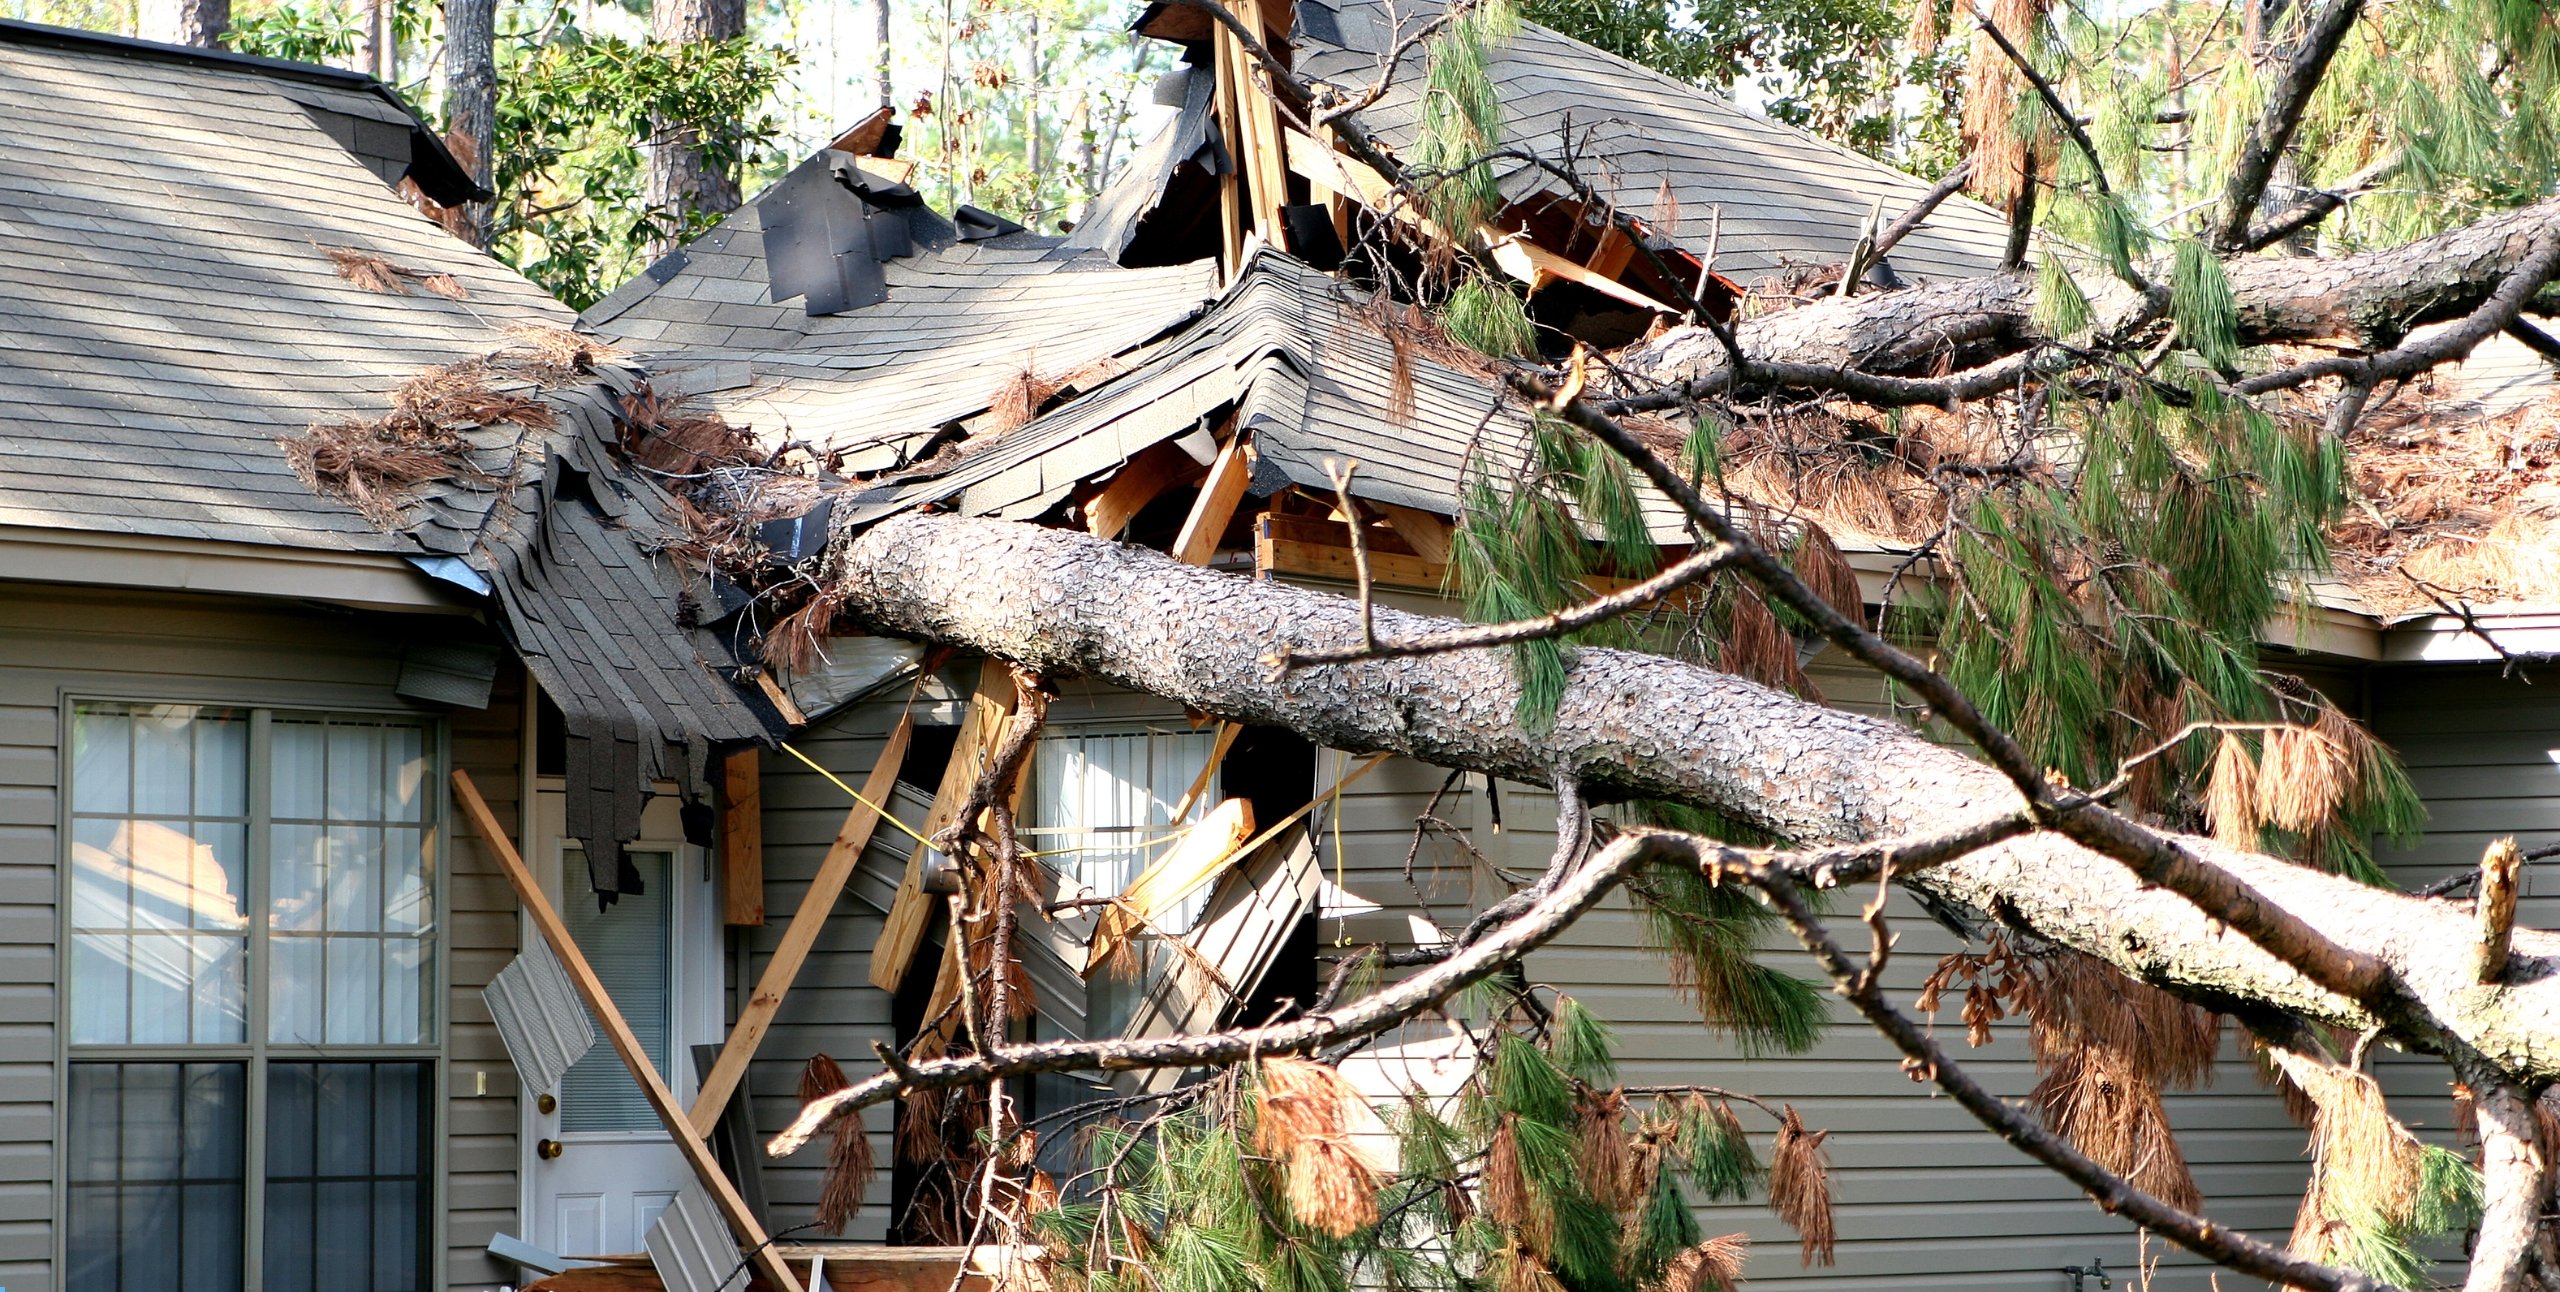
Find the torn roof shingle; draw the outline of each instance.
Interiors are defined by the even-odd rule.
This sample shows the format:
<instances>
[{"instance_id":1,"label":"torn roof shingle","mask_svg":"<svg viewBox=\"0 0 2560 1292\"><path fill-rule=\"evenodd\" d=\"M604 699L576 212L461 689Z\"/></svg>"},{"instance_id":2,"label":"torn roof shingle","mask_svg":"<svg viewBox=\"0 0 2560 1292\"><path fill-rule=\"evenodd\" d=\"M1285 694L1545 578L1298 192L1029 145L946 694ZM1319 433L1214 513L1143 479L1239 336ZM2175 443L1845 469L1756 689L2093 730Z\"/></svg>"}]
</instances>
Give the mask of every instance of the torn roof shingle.
<instances>
[{"instance_id":1,"label":"torn roof shingle","mask_svg":"<svg viewBox=\"0 0 2560 1292\"><path fill-rule=\"evenodd\" d=\"M943 468L883 484L857 498L853 524L915 506L950 505L967 514L1031 520L1055 508L1080 482L1104 476L1150 445L1182 436L1219 411L1232 408L1239 431L1250 433L1258 457L1252 492L1265 496L1289 484L1324 494L1333 488L1328 462L1357 461L1350 491L1364 498L1446 515L1460 514L1460 493L1471 467L1504 472L1527 460L1531 424L1524 413L1481 376L1437 359L1417 340L1409 356L1411 415L1391 418L1396 348L1363 313L1365 292L1280 252L1255 254L1230 290L1194 325L1156 347L1128 373ZM1671 502L1639 484L1638 495L1659 541L1675 544L1689 538Z\"/></svg>"},{"instance_id":2,"label":"torn roof shingle","mask_svg":"<svg viewBox=\"0 0 2560 1292\"><path fill-rule=\"evenodd\" d=\"M392 126L396 111L378 95L249 60L203 57L16 24L0 24L0 524L356 551L418 552L407 535L383 533L347 504L312 493L289 467L278 442L324 420L379 415L392 391L423 368L484 354L506 342L508 325L566 325L568 312L511 271L445 233L390 189L381 159L358 156L329 123ZM453 275L469 298L373 293L339 276L328 250L347 247L415 270Z\"/></svg>"},{"instance_id":3,"label":"torn roof shingle","mask_svg":"<svg viewBox=\"0 0 2560 1292\"><path fill-rule=\"evenodd\" d=\"M943 425L979 414L1026 369L1049 381L1134 349L1192 316L1216 292L1211 262L1130 271L1062 247L1058 239L1020 233L977 242L919 239L912 254L885 261L886 301L815 317L798 300L773 301L757 204L752 202L666 262L589 308L582 324L597 336L644 354L668 384L700 396L714 409L771 444L798 440L845 453L843 468L863 473L901 465Z\"/></svg>"},{"instance_id":4,"label":"torn roof shingle","mask_svg":"<svg viewBox=\"0 0 2560 1292\"><path fill-rule=\"evenodd\" d=\"M1504 115L1500 144L1550 159L1580 158L1579 175L1611 203L1694 254L1705 250L1712 212L1718 212L1716 270L1746 285L1792 263L1834 263L1846 259L1877 199L1888 222L1927 192L1929 184L1802 130L1752 114L1715 94L1525 21L1516 36L1492 49L1490 74ZM1384 54L1442 10L1437 0L1300 0L1298 70L1355 90L1377 79ZM1893 267L1905 279L1934 280L1996 271L2007 240L2005 221L1989 208L1959 196L1950 199L1890 254ZM1417 47L1361 119L1394 151L1409 158L1416 137L1427 53ZM1515 200L1557 187L1551 176L1520 162L1503 162L1503 192Z\"/></svg>"}]
</instances>

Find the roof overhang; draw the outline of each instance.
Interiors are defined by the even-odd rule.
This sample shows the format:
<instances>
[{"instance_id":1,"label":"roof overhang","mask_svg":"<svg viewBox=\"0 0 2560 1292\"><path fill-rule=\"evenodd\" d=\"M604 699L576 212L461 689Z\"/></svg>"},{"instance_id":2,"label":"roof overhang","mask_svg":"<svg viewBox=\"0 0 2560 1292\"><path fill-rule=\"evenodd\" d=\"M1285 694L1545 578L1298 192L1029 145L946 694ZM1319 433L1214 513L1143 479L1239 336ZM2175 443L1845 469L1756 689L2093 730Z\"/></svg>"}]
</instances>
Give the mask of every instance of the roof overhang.
<instances>
[{"instance_id":1,"label":"roof overhang","mask_svg":"<svg viewBox=\"0 0 2560 1292\"><path fill-rule=\"evenodd\" d=\"M401 556L117 534L0 524L0 566L8 579L158 591L275 598L397 613L468 614L480 609L480 600L420 572Z\"/></svg>"}]
</instances>

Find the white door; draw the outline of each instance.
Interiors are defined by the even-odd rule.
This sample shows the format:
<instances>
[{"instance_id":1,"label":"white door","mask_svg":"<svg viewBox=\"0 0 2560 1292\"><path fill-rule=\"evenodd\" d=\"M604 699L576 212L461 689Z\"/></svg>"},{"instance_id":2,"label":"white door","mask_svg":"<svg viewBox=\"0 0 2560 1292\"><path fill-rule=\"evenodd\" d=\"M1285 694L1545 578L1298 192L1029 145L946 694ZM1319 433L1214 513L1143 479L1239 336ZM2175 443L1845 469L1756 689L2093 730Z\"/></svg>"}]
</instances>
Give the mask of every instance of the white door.
<instances>
[{"instance_id":1,"label":"white door","mask_svg":"<svg viewBox=\"0 0 2560 1292\"><path fill-rule=\"evenodd\" d=\"M697 1085L688 1045L719 1039L717 924L703 851L683 844L674 800L660 795L644 815L642 836L628 848L646 889L600 911L588 884L586 861L577 844L563 840L561 795L538 792L536 817L543 877L564 922L640 1043L680 1101L689 1104ZM599 1029L598 1043L566 1074L551 1100L524 1099L523 1174L528 1236L535 1244L558 1254L586 1256L640 1253L651 1224L692 1176L635 1082Z\"/></svg>"}]
</instances>

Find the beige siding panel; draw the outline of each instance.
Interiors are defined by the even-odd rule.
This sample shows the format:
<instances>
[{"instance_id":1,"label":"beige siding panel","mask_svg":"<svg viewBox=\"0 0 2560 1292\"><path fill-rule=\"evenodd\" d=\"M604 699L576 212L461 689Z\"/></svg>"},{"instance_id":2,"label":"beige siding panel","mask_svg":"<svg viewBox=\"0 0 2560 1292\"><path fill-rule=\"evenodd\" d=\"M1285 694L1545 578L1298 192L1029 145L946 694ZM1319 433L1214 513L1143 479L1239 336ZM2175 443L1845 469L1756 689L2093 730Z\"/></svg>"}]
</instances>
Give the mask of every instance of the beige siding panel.
<instances>
[{"instance_id":1,"label":"beige siding panel","mask_svg":"<svg viewBox=\"0 0 2560 1292\"><path fill-rule=\"evenodd\" d=\"M422 630L419 622L303 609L287 603L0 583L0 1056L50 1056L56 1052L59 846L56 836L60 704L66 695L254 703L302 707L408 707L393 692L400 650ZM57 1071L49 1059L0 1064L0 1284L18 1292L54 1292ZM507 1279L479 1250L492 1230L514 1226L513 1115L509 1104L500 1135L460 1136L449 1160L471 1168L455 1177L448 1195L449 1288L494 1289ZM519 686L505 676L488 711L434 711L444 718L456 764L471 769L503 819L514 821ZM478 1050L487 1028L477 989L512 950L513 920L504 921L502 946L484 924L458 917L448 926L449 1032L457 1050ZM475 844L457 840L447 866L449 900L457 917L484 908L495 879ZM476 1127L482 1101L466 1100L470 1072L454 1066L448 1128ZM467 621L427 621L428 631L471 632Z\"/></svg>"}]
</instances>

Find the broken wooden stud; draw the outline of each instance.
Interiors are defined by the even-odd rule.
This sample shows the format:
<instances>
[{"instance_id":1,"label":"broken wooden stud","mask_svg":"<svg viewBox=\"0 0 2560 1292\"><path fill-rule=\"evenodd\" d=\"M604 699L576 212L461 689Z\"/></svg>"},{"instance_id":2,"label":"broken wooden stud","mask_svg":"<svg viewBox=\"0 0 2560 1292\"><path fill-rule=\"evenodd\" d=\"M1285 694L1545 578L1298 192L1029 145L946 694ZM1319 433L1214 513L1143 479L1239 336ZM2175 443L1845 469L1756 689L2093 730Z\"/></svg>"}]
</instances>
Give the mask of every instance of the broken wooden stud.
<instances>
[{"instance_id":1,"label":"broken wooden stud","mask_svg":"<svg viewBox=\"0 0 2560 1292\"><path fill-rule=\"evenodd\" d=\"M465 818L486 843L537 930L568 973L574 986L666 1129L669 1136L750 1259L777 1292L802 1292L800 1284L775 1250L757 1218L719 1166L709 1146L690 1121L582 953L534 875L506 835L465 769L456 768L450 776L456 800Z\"/></svg>"},{"instance_id":2,"label":"broken wooden stud","mask_svg":"<svg viewBox=\"0 0 2560 1292\"><path fill-rule=\"evenodd\" d=\"M929 840L947 829L999 743L1018 697L1010 671L1000 661L985 660L981 675L921 834ZM894 993L902 984L925 937L938 902L923 889L928 848L920 842L913 848L890 912L872 952L869 979L873 985Z\"/></svg>"},{"instance_id":3,"label":"broken wooden stud","mask_svg":"<svg viewBox=\"0 0 2560 1292\"><path fill-rule=\"evenodd\" d=\"M2476 980L2483 983L2495 982L2503 973L2508 961L2517 908L2523 860L2521 851L2512 836L2493 841L2484 852L2475 908L2478 916L2479 938L2476 954Z\"/></svg>"}]
</instances>

